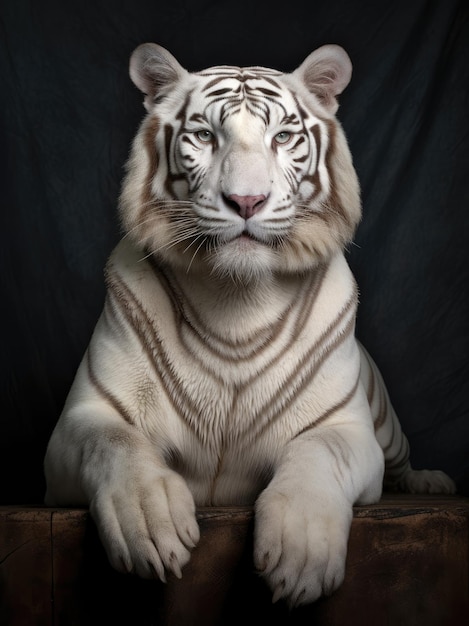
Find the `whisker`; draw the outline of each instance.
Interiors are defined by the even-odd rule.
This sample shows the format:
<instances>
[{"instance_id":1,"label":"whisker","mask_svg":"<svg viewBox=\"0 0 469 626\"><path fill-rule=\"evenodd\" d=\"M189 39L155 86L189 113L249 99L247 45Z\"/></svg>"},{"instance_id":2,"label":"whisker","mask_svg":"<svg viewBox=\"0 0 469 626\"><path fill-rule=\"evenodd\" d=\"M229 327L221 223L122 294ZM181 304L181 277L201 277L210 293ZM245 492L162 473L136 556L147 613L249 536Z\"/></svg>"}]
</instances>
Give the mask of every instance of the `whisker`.
<instances>
[{"instance_id":1,"label":"whisker","mask_svg":"<svg viewBox=\"0 0 469 626\"><path fill-rule=\"evenodd\" d=\"M152 197L146 202L140 204L140 207L145 207L150 205L154 205L156 207L164 205L182 205L193 206L193 200L173 199Z\"/></svg>"},{"instance_id":2,"label":"whisker","mask_svg":"<svg viewBox=\"0 0 469 626\"><path fill-rule=\"evenodd\" d=\"M187 229L194 227L194 223L192 219L188 218L184 222L180 221L177 224L175 223L166 224L165 226L169 234L171 235L171 232L179 232L183 228ZM128 230L123 236L123 238L129 237L142 227L149 223L150 220L146 220Z\"/></svg>"},{"instance_id":3,"label":"whisker","mask_svg":"<svg viewBox=\"0 0 469 626\"><path fill-rule=\"evenodd\" d=\"M139 220L133 227L127 230L126 235L130 233L144 225L158 219L174 217L178 210L181 215L185 216L187 221L193 219L193 215L187 211L188 207L180 206L180 203L173 206L163 207L163 208L151 213L145 213L144 218ZM192 202L187 204L192 205Z\"/></svg>"},{"instance_id":4,"label":"whisker","mask_svg":"<svg viewBox=\"0 0 469 626\"><path fill-rule=\"evenodd\" d=\"M295 203L295 207L299 209L303 209L307 210L309 214L321 215L332 214L339 217L342 217L340 212L327 203L326 201L321 202L319 207L317 206L313 206L306 204L299 203Z\"/></svg>"},{"instance_id":5,"label":"whisker","mask_svg":"<svg viewBox=\"0 0 469 626\"><path fill-rule=\"evenodd\" d=\"M170 244L166 245L160 246L156 251L163 249L167 250L187 240L196 236L196 241L203 234L201 234L194 230L194 231L183 233L177 238L174 239ZM190 247L191 243L188 247Z\"/></svg>"},{"instance_id":6,"label":"whisker","mask_svg":"<svg viewBox=\"0 0 469 626\"><path fill-rule=\"evenodd\" d=\"M144 261L150 257L154 254L154 251L150 251L150 252L141 258L139 258L137 262L140 263Z\"/></svg>"},{"instance_id":7,"label":"whisker","mask_svg":"<svg viewBox=\"0 0 469 626\"><path fill-rule=\"evenodd\" d=\"M173 247L187 240L195 237L195 241L203 235L192 229L191 230L187 230L174 239L169 242L165 243L158 247L154 248L145 256L140 259L141 262L150 256L162 250L168 250ZM192 242L188 247L194 243Z\"/></svg>"},{"instance_id":8,"label":"whisker","mask_svg":"<svg viewBox=\"0 0 469 626\"><path fill-rule=\"evenodd\" d=\"M198 251L199 251L201 247L205 242L207 239L207 237L205 236L197 248L192 256L191 260L186 271L186 273L189 273L190 269Z\"/></svg>"},{"instance_id":9,"label":"whisker","mask_svg":"<svg viewBox=\"0 0 469 626\"><path fill-rule=\"evenodd\" d=\"M200 238L204 236L203 233L199 233L186 247L183 251L183 254L187 252L187 250L197 242ZM205 239L207 239L207 236L205 236Z\"/></svg>"},{"instance_id":10,"label":"whisker","mask_svg":"<svg viewBox=\"0 0 469 626\"><path fill-rule=\"evenodd\" d=\"M140 221L131 228L127 230L124 236L125 237L131 234L142 227L162 217L169 217L172 215L168 213L168 216L162 216L161 213L153 215L149 217ZM188 215L182 218L178 218L177 221L166 224L166 227L174 229L178 229L182 226L188 226L194 224L194 216Z\"/></svg>"}]
</instances>

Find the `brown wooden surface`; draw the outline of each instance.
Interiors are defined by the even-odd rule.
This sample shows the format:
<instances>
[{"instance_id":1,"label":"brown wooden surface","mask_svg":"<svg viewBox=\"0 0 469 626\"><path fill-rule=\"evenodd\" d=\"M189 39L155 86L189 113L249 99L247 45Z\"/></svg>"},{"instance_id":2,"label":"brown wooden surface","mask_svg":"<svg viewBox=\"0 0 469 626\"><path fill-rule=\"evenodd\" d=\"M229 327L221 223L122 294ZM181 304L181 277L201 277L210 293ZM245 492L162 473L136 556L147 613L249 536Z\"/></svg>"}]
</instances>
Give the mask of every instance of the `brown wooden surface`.
<instances>
[{"instance_id":1,"label":"brown wooden surface","mask_svg":"<svg viewBox=\"0 0 469 626\"><path fill-rule=\"evenodd\" d=\"M0 625L5 626L58 626L124 624L134 626L228 626L259 621L296 625L343 626L363 625L396 626L466 626L469 622L469 499L454 497L447 498L391 495L372 507L356 507L350 540L345 583L335 594L310 606L290 612L281 602L272 606L270 593L255 573L252 562L252 510L248 508L198 509L201 530L201 540L180 580L170 576L167 584L117 574L109 565L88 512L80 509L52 509L37 507L0 507Z\"/></svg>"}]
</instances>

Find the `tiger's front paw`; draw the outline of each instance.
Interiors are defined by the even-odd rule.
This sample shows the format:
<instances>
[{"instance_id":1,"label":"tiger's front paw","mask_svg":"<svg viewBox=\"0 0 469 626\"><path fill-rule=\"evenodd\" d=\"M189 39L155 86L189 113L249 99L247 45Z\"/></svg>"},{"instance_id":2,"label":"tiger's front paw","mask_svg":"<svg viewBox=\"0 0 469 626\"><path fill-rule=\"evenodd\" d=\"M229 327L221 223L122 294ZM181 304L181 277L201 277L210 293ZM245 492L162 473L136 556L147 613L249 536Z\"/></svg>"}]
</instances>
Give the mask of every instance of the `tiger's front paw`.
<instances>
[{"instance_id":1,"label":"tiger's front paw","mask_svg":"<svg viewBox=\"0 0 469 626\"><path fill-rule=\"evenodd\" d=\"M313 602L321 596L330 594L340 586L344 577L348 538L353 509L346 503L334 504L321 500L314 500L311 494L303 493L289 494L266 490L259 498L256 504L256 516L254 562L257 569L273 591L273 603L282 598L292 607Z\"/></svg>"},{"instance_id":2,"label":"tiger's front paw","mask_svg":"<svg viewBox=\"0 0 469 626\"><path fill-rule=\"evenodd\" d=\"M125 573L132 572L144 578L157 578L166 582L166 572L171 572L180 578L182 569L190 557L190 552L199 541L199 529L195 515L195 505L191 494L184 480L173 471L147 467L136 471L124 480L117 477L111 484L104 487L91 502L90 509L111 564L117 570Z\"/></svg>"}]
</instances>

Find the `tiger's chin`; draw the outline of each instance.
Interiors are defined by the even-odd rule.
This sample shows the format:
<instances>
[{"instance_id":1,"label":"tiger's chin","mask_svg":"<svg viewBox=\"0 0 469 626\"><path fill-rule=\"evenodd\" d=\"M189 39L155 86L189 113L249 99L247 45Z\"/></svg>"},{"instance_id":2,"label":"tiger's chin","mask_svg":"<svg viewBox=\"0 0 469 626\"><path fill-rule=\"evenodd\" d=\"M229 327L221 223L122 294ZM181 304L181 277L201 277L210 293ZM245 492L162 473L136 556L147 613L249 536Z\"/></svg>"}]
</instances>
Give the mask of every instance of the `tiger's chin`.
<instances>
[{"instance_id":1,"label":"tiger's chin","mask_svg":"<svg viewBox=\"0 0 469 626\"><path fill-rule=\"evenodd\" d=\"M271 278L278 265L278 256L275 250L247 236L240 236L230 242L216 248L208 258L212 273L221 278L229 278L236 282L248 284L262 282Z\"/></svg>"}]
</instances>

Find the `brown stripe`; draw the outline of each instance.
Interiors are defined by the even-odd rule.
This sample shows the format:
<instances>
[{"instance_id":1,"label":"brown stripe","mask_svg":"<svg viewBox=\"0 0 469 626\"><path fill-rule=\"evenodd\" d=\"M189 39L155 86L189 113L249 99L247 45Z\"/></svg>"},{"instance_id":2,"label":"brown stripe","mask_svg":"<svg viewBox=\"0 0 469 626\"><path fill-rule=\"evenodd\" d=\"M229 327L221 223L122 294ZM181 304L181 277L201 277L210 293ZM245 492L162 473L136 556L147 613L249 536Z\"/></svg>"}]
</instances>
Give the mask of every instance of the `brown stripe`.
<instances>
[{"instance_id":1,"label":"brown stripe","mask_svg":"<svg viewBox=\"0 0 469 626\"><path fill-rule=\"evenodd\" d=\"M145 125L143 142L149 161L149 165L145 183L142 188L141 207L140 212L134 223L140 224L145 221L148 215L153 209L152 205L154 200L152 193L152 183L156 175L159 163L156 147L155 139L160 127L159 118L155 116L148 119Z\"/></svg>"},{"instance_id":2,"label":"brown stripe","mask_svg":"<svg viewBox=\"0 0 469 626\"><path fill-rule=\"evenodd\" d=\"M182 334L181 326L184 324L197 339L208 349L219 358L227 362L240 362L249 360L260 354L272 344L282 331L291 315L296 314L298 318L294 325L292 336L289 343L275 359L271 364L276 362L281 358L297 338L307 319L315 302L328 266L321 266L308 285L300 291L308 293L300 293L294 306L290 305L286 307L277 323L261 332L257 331L242 341L231 341L215 333L205 325L193 307L174 277L169 275L160 268L154 258L150 256L149 261L154 273L170 299L172 304L175 318L178 324L178 330L180 341L189 352L194 353ZM225 354L226 349L248 351L246 355L233 357ZM302 308L297 311L298 300L303 302Z\"/></svg>"},{"instance_id":3,"label":"brown stripe","mask_svg":"<svg viewBox=\"0 0 469 626\"><path fill-rule=\"evenodd\" d=\"M408 463L409 457L409 448L408 443L406 438L402 437L400 439L400 447L398 452L393 459L386 460L386 469L393 473L397 471L397 469L402 467Z\"/></svg>"},{"instance_id":4,"label":"brown stripe","mask_svg":"<svg viewBox=\"0 0 469 626\"><path fill-rule=\"evenodd\" d=\"M349 300L338 316L323 334L307 352L292 374L287 378L268 403L256 415L254 425L264 421L253 437L259 437L276 421L282 416L288 406L292 404L303 390L313 379L324 362L345 340L354 330L355 322L354 313L345 326L328 346L327 342L338 328L348 313L354 310L355 294ZM315 361L311 367L307 367L310 363L314 354L319 352L324 350L319 359ZM271 412L270 416L266 417L267 412ZM277 408L273 407L278 404Z\"/></svg>"},{"instance_id":5,"label":"brown stripe","mask_svg":"<svg viewBox=\"0 0 469 626\"><path fill-rule=\"evenodd\" d=\"M373 421L375 433L384 425L388 418L389 412L389 403L383 386L379 383L373 363L366 351L363 350L363 354L369 366L369 378L366 392L367 398L370 408L375 396L377 388L379 392L378 408L378 412Z\"/></svg>"},{"instance_id":6,"label":"brown stripe","mask_svg":"<svg viewBox=\"0 0 469 626\"><path fill-rule=\"evenodd\" d=\"M204 73L200 75L203 76L212 76L212 75L217 77L208 82L202 89L202 92L206 91L212 87L218 84L227 78L232 78L237 76L238 72L236 72L232 75L223 73L219 72L221 73Z\"/></svg>"},{"instance_id":7,"label":"brown stripe","mask_svg":"<svg viewBox=\"0 0 469 626\"><path fill-rule=\"evenodd\" d=\"M336 172L336 168L333 167L332 161L336 156L337 151L336 140L337 129L334 121L328 119L327 123L329 139L329 144L326 153L325 160L327 169L330 179L330 191L328 200L326 204L328 208L332 209L331 218L338 217L341 223L346 226L350 232L354 226L349 217L348 211L343 205L337 189Z\"/></svg>"},{"instance_id":8,"label":"brown stripe","mask_svg":"<svg viewBox=\"0 0 469 626\"><path fill-rule=\"evenodd\" d=\"M375 394L376 387L375 382L376 382L373 370L371 365L370 360L366 352L362 350L362 354L363 354L368 364L369 368L369 372L368 383L366 393L368 402L371 407Z\"/></svg>"},{"instance_id":9,"label":"brown stripe","mask_svg":"<svg viewBox=\"0 0 469 626\"><path fill-rule=\"evenodd\" d=\"M318 296L321 290L324 280L329 268L329 264L322 264L317 269L314 277L314 281L308 286L310 290L309 293L309 298L304 303L304 305L298 317L294 337L296 341L301 329L305 326L306 322L310 317Z\"/></svg>"},{"instance_id":10,"label":"brown stripe","mask_svg":"<svg viewBox=\"0 0 469 626\"><path fill-rule=\"evenodd\" d=\"M313 422L305 427L294 436L291 440L292 440L300 436L305 432L314 428L318 426L329 418L333 414L348 404L354 396L357 390L360 380L359 375L352 389L338 402L320 416Z\"/></svg>"},{"instance_id":11,"label":"brown stripe","mask_svg":"<svg viewBox=\"0 0 469 626\"><path fill-rule=\"evenodd\" d=\"M374 421L374 428L376 433L384 424L387 420L388 412L388 405L387 400L386 393L382 385L380 385L379 390L379 410L376 418ZM374 373L372 369L372 373L374 377Z\"/></svg>"},{"instance_id":12,"label":"brown stripe","mask_svg":"<svg viewBox=\"0 0 469 626\"><path fill-rule=\"evenodd\" d=\"M204 435L197 427L197 417L200 413L200 409L184 391L180 382L173 373L171 364L164 350L162 340L153 326L145 310L132 292L117 274L108 272L108 287L116 299L125 318L139 338L142 347L146 353L151 364L164 390L174 409L200 441L204 441Z\"/></svg>"},{"instance_id":13,"label":"brown stripe","mask_svg":"<svg viewBox=\"0 0 469 626\"><path fill-rule=\"evenodd\" d=\"M388 444L381 446L383 450L383 453L386 454L391 448L393 444L394 437L395 431L395 421L391 416L391 436L390 436ZM376 434L377 430L375 427L375 432Z\"/></svg>"},{"instance_id":14,"label":"brown stripe","mask_svg":"<svg viewBox=\"0 0 469 626\"><path fill-rule=\"evenodd\" d=\"M308 297L303 299L303 305L299 310L297 314L297 319L293 328L292 334L289 342L274 358L269 361L264 368L258 375L265 372L269 369L273 369L284 357L286 353L290 350L292 345L296 342L307 321L310 317L318 296L320 292L323 281L328 269L328 265L323 265L318 268L318 272L314 275L314 279L308 287ZM246 382L244 387L248 386L250 382ZM321 342L321 337L319 342Z\"/></svg>"},{"instance_id":15,"label":"brown stripe","mask_svg":"<svg viewBox=\"0 0 469 626\"><path fill-rule=\"evenodd\" d=\"M316 145L316 149L317 155L315 167L315 172L318 172L319 168L321 153L322 147L321 136L321 132L319 124L315 124L311 129Z\"/></svg>"},{"instance_id":16,"label":"brown stripe","mask_svg":"<svg viewBox=\"0 0 469 626\"><path fill-rule=\"evenodd\" d=\"M94 369L92 361L91 350L91 346L89 346L87 352L87 366L89 378L94 387L99 393L115 410L126 422L132 425L134 424L133 418L124 406L100 381Z\"/></svg>"},{"instance_id":17,"label":"brown stripe","mask_svg":"<svg viewBox=\"0 0 469 626\"><path fill-rule=\"evenodd\" d=\"M164 129L164 140L166 160L167 172L165 183L165 191L172 197L174 197L174 192L173 185L174 177L171 172L171 150L172 140L174 132L173 126L170 124L165 124Z\"/></svg>"}]
</instances>

